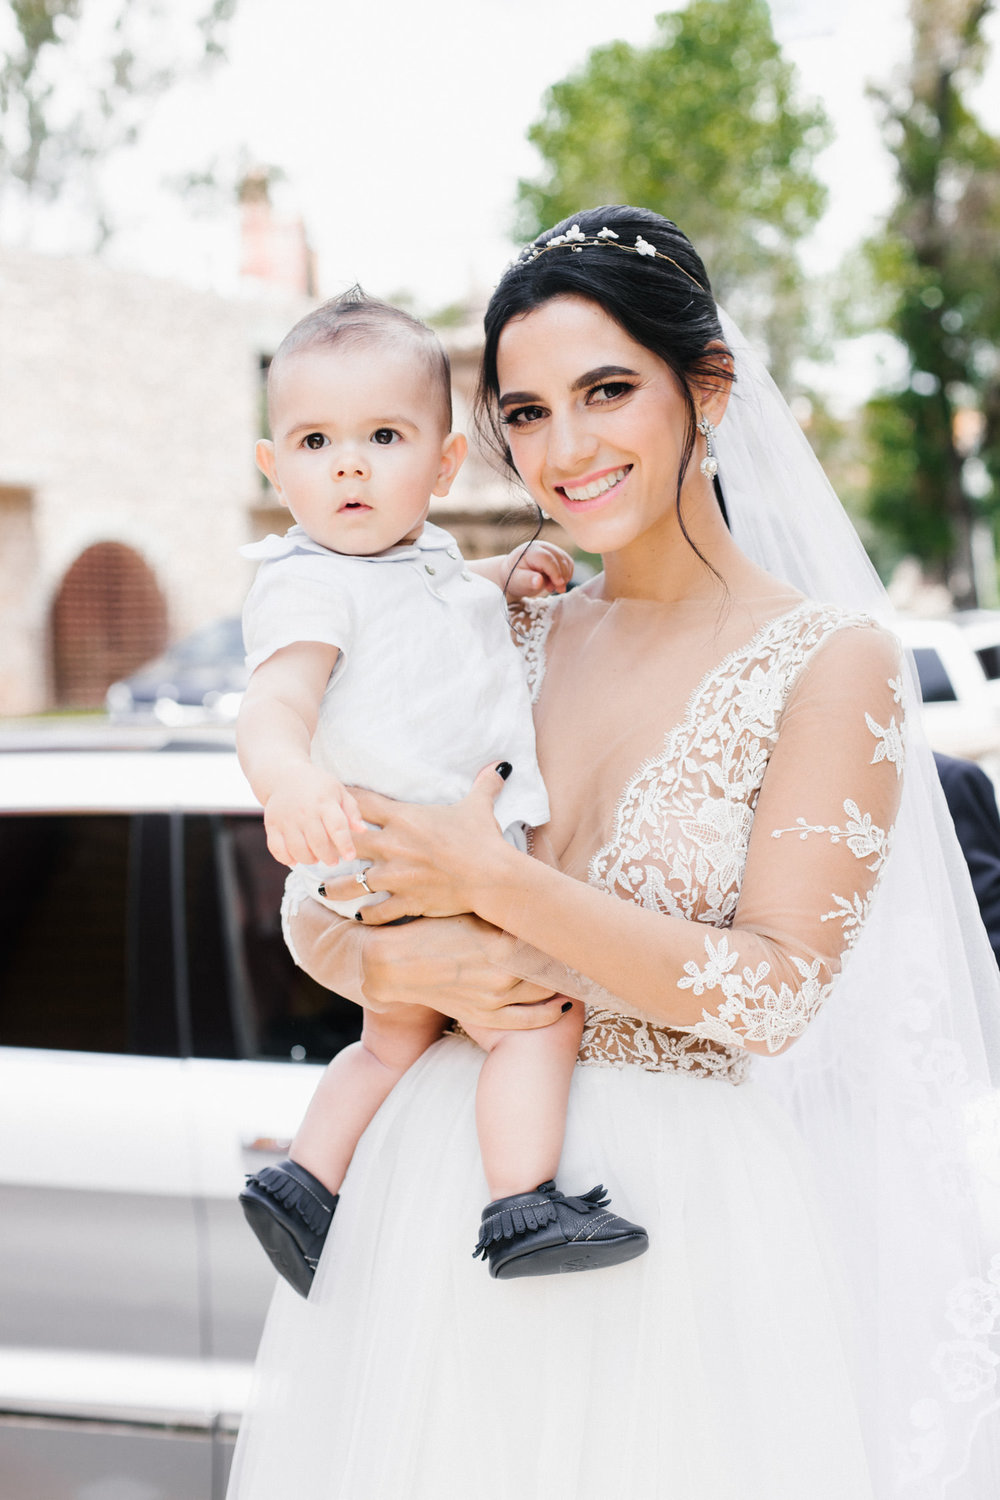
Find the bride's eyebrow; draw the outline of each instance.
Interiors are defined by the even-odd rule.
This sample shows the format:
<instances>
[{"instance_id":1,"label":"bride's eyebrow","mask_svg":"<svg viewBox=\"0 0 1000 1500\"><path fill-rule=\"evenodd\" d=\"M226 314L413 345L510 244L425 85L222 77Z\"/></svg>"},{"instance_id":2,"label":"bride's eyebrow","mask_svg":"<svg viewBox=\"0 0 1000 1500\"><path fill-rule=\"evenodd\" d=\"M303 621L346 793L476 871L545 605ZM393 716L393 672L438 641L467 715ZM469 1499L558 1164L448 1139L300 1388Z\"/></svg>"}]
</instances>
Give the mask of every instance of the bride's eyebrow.
<instances>
[{"instance_id":1,"label":"bride's eyebrow","mask_svg":"<svg viewBox=\"0 0 1000 1500\"><path fill-rule=\"evenodd\" d=\"M621 376L636 377L640 373L628 367L614 365L603 365L585 373L572 382L570 391L580 391ZM497 403L503 407L515 404L530 404L540 401L535 393L526 391L517 391L501 394Z\"/></svg>"},{"instance_id":2,"label":"bride's eyebrow","mask_svg":"<svg viewBox=\"0 0 1000 1500\"><path fill-rule=\"evenodd\" d=\"M640 373L627 367L615 365L605 365L584 373L573 382L570 390L579 391L606 382L618 377L625 376L635 377Z\"/></svg>"},{"instance_id":3,"label":"bride's eyebrow","mask_svg":"<svg viewBox=\"0 0 1000 1500\"><path fill-rule=\"evenodd\" d=\"M534 393L528 392L516 392L502 393L498 399L498 403L502 408L513 404L537 404L539 399Z\"/></svg>"}]
</instances>

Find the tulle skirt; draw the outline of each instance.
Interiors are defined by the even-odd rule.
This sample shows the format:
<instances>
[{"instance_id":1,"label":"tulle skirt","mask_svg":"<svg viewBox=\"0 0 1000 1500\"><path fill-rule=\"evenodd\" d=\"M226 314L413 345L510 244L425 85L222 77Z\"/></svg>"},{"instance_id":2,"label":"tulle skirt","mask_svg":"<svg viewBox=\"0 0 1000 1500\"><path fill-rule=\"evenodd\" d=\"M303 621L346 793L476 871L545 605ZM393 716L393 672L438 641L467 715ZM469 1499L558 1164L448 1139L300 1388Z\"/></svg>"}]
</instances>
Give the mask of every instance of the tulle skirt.
<instances>
[{"instance_id":1,"label":"tulle skirt","mask_svg":"<svg viewBox=\"0 0 1000 1500\"><path fill-rule=\"evenodd\" d=\"M471 1255L486 1194L474 1129L474 1095L482 1054L465 1038L447 1036L422 1057L384 1105L357 1150L308 1302L280 1282L261 1343L253 1391L235 1457L228 1500L604 1500L869 1500L873 1493L863 1452L849 1332L851 1321L805 1161L790 1126L762 1087L676 1073L590 1067L576 1069L559 1185L571 1195L605 1182L616 1210L649 1229L650 1252L629 1264L583 1274L495 1282Z\"/></svg>"}]
</instances>

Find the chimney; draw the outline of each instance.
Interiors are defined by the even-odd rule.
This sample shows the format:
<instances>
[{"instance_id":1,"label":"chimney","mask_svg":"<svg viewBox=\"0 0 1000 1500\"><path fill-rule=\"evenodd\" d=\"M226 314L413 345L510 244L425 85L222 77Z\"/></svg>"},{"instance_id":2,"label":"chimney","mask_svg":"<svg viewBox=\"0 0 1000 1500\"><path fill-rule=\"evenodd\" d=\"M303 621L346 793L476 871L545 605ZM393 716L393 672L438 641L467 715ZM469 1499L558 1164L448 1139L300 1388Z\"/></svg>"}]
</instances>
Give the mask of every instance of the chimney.
<instances>
[{"instance_id":1,"label":"chimney","mask_svg":"<svg viewBox=\"0 0 1000 1500\"><path fill-rule=\"evenodd\" d=\"M312 297L317 296L315 256L308 243L304 222L301 216L277 216L271 201L271 183L277 175L274 168L261 166L250 170L241 182L238 192L241 216L241 277L248 278L282 291Z\"/></svg>"}]
</instances>

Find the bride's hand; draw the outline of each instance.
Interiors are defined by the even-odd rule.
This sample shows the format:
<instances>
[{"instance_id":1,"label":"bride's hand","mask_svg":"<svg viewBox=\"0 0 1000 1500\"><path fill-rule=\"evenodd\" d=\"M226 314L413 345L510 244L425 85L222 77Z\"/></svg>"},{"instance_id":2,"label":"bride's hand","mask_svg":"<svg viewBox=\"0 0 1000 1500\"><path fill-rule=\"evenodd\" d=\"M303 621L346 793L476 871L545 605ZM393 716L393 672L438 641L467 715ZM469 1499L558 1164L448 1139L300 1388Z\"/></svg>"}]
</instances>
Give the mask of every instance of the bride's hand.
<instances>
[{"instance_id":1,"label":"bride's hand","mask_svg":"<svg viewBox=\"0 0 1000 1500\"><path fill-rule=\"evenodd\" d=\"M469 1026L503 1029L537 1029L558 1020L564 997L505 972L501 965L513 942L481 919L468 914L444 920L426 920L377 931L334 916L318 903L304 899L290 919L297 956L306 970L319 982L378 1013L403 1002L431 1007Z\"/></svg>"},{"instance_id":2,"label":"bride's hand","mask_svg":"<svg viewBox=\"0 0 1000 1500\"><path fill-rule=\"evenodd\" d=\"M419 921L396 928L365 932L363 963L366 1004L410 1002L432 1007L470 1027L509 1029L532 1029L545 1026L559 1018L564 998L498 969L497 961L510 940L470 913L448 919Z\"/></svg>"},{"instance_id":3,"label":"bride's hand","mask_svg":"<svg viewBox=\"0 0 1000 1500\"><path fill-rule=\"evenodd\" d=\"M505 780L493 766L483 769L466 798L452 805L422 805L398 802L369 791L355 790L354 794L363 820L379 826L353 835L358 857L368 864L363 876L366 890L389 893L386 900L363 909L358 918L367 926L382 926L404 916L449 917L474 910L474 892L489 882L489 867L512 852L503 839L493 813L493 804ZM352 875L325 881L324 892L329 899L348 902L356 900L362 877Z\"/></svg>"}]
</instances>

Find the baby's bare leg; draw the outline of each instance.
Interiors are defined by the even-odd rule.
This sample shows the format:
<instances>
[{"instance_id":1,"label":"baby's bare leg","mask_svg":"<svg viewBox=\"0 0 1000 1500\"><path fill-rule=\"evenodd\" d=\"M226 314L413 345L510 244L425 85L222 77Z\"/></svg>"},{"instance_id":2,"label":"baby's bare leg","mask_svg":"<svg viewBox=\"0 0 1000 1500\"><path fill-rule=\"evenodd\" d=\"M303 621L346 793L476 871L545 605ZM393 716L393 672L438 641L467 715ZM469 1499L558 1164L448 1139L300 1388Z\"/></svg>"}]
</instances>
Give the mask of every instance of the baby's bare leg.
<instances>
[{"instance_id":1,"label":"baby's bare leg","mask_svg":"<svg viewBox=\"0 0 1000 1500\"><path fill-rule=\"evenodd\" d=\"M428 1008L406 1004L376 1014L365 1011L361 1040L338 1053L326 1069L290 1149L290 1158L318 1178L330 1192L337 1195L360 1137L391 1090L405 1072L441 1034L446 1017Z\"/></svg>"},{"instance_id":2,"label":"baby's bare leg","mask_svg":"<svg viewBox=\"0 0 1000 1500\"><path fill-rule=\"evenodd\" d=\"M488 1054L482 1069L477 1091L477 1125L483 1163L492 1200L530 1191L556 1176L563 1144L569 1090L583 1027L584 1006L576 1000L555 1024L533 1031L504 1031L466 1028L472 1037Z\"/></svg>"}]
</instances>

